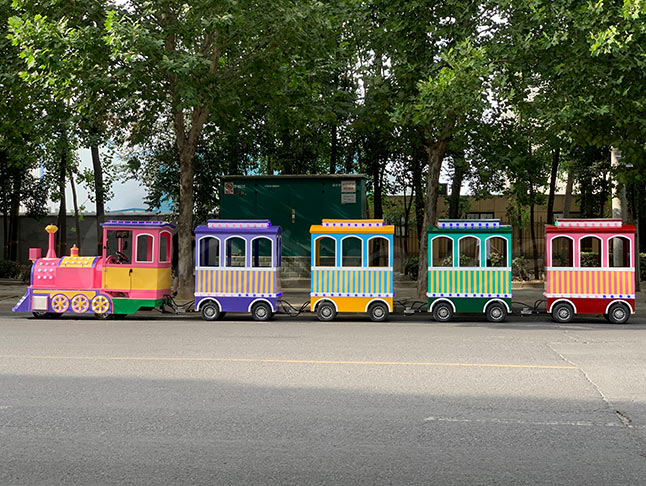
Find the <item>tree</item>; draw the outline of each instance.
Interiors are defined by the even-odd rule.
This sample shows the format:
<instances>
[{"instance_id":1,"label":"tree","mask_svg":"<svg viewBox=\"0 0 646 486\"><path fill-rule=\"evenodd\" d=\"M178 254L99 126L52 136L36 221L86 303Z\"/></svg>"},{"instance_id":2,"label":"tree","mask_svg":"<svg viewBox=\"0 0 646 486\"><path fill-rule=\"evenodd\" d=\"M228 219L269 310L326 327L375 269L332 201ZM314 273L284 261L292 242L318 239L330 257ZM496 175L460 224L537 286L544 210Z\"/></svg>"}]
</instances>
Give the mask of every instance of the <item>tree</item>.
<instances>
[{"instance_id":1,"label":"tree","mask_svg":"<svg viewBox=\"0 0 646 486\"><path fill-rule=\"evenodd\" d=\"M428 158L429 166L426 179L427 192L426 197L423 228L427 228L438 220L437 208L440 171L450 140L470 122L481 118L487 105L486 92L486 79L489 74L487 55L484 48L472 46L470 42L466 42L443 55L444 65L437 74L418 84L418 94L411 103L398 105L395 115L399 123L420 127L424 133L424 145ZM418 290L420 296L426 293L428 259L426 234L421 234L420 239L420 248Z\"/></svg>"},{"instance_id":2,"label":"tree","mask_svg":"<svg viewBox=\"0 0 646 486\"><path fill-rule=\"evenodd\" d=\"M110 3L108 0L80 0L44 2L37 0L15 0L14 5L18 14L10 19L14 43L20 46L21 56L26 62L26 74L31 86L40 85L51 93L54 99L66 107L67 137L79 140L90 148L93 165L92 174L84 174L83 181L93 189L97 220L96 233L99 254L102 250L102 224L104 217L104 202L110 190L110 179L104 176L104 172L110 172L109 159L101 162L99 147L117 135L116 129L120 128L113 108L120 97L122 86L110 62L110 50L104 41L105 31L104 25Z\"/></svg>"},{"instance_id":3,"label":"tree","mask_svg":"<svg viewBox=\"0 0 646 486\"><path fill-rule=\"evenodd\" d=\"M179 161L179 197L178 220L179 244L179 294L188 298L193 294L192 260L192 237L194 197L195 154L205 126L211 119L215 123L233 114L240 93L247 93L252 85L264 93L263 85L271 84L272 71L286 64L286 59L301 42L301 36L307 34L309 13L313 7L306 3L296 5L284 0L225 2L202 0L188 4L176 0L154 3L142 0L133 0L126 6L110 13L106 22L109 41L122 78L130 93L124 104L130 112L123 115L133 124L131 142L136 144L147 136L160 114L171 117Z\"/></svg>"}]
</instances>

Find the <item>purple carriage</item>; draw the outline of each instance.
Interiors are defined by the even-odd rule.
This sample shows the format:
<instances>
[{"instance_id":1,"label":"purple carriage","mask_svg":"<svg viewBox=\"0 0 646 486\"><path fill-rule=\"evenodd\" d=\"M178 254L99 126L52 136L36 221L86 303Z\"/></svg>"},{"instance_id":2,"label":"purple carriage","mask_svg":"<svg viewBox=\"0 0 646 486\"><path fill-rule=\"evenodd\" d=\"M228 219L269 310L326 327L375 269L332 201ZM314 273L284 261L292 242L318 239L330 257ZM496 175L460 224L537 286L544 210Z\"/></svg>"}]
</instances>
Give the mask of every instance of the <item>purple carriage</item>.
<instances>
[{"instance_id":1,"label":"purple carriage","mask_svg":"<svg viewBox=\"0 0 646 486\"><path fill-rule=\"evenodd\" d=\"M272 226L270 220L209 220L207 225L198 226L195 230L196 246L195 291L195 309L201 312L203 319L210 321L216 320L224 316L226 312L250 312L255 320L269 320L277 310L277 300L282 294L279 283L279 272L281 261L281 237L282 229L278 226Z\"/></svg>"}]
</instances>

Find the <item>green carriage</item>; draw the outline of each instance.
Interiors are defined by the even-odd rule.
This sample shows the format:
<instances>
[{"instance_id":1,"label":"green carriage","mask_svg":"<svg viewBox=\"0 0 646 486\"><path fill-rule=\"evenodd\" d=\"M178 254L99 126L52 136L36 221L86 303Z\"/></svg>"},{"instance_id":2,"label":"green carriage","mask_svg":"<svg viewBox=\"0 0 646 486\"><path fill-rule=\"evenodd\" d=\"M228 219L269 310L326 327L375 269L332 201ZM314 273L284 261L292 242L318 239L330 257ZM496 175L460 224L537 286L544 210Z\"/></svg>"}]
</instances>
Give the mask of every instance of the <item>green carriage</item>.
<instances>
[{"instance_id":1,"label":"green carriage","mask_svg":"<svg viewBox=\"0 0 646 486\"><path fill-rule=\"evenodd\" d=\"M511 226L501 225L500 220L439 220L436 226L431 226L428 230L428 308L436 321L450 321L455 313L484 313L490 322L503 322L511 309L512 292L511 287Z\"/></svg>"}]
</instances>

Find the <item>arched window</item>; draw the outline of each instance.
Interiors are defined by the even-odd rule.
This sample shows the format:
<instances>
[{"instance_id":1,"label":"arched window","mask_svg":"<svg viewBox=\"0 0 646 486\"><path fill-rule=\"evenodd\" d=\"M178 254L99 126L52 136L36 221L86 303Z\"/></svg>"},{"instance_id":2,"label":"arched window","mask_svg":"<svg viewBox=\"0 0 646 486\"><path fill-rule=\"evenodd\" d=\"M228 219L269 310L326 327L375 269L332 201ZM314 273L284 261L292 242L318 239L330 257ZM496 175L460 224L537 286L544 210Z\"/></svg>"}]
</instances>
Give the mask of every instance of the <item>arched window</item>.
<instances>
[{"instance_id":1,"label":"arched window","mask_svg":"<svg viewBox=\"0 0 646 486\"><path fill-rule=\"evenodd\" d=\"M141 263L151 263L153 260L153 236L146 234L139 234L136 238L136 262Z\"/></svg>"},{"instance_id":2,"label":"arched window","mask_svg":"<svg viewBox=\"0 0 646 486\"><path fill-rule=\"evenodd\" d=\"M459 267L480 267L480 240L475 237L468 236L460 239L459 242Z\"/></svg>"},{"instance_id":3,"label":"arched window","mask_svg":"<svg viewBox=\"0 0 646 486\"><path fill-rule=\"evenodd\" d=\"M159 260L160 263L170 262L171 258L171 234L168 232L162 232L160 235Z\"/></svg>"},{"instance_id":4,"label":"arched window","mask_svg":"<svg viewBox=\"0 0 646 486\"><path fill-rule=\"evenodd\" d=\"M256 237L251 242L252 267L272 267L272 240L265 237Z\"/></svg>"},{"instance_id":5,"label":"arched window","mask_svg":"<svg viewBox=\"0 0 646 486\"><path fill-rule=\"evenodd\" d=\"M389 239L382 237L373 237L368 242L369 247L368 262L369 267L390 267L389 256Z\"/></svg>"},{"instance_id":6,"label":"arched window","mask_svg":"<svg viewBox=\"0 0 646 486\"><path fill-rule=\"evenodd\" d=\"M594 268L601 267L601 239L594 236L587 236L579 240L580 258L580 267L590 267Z\"/></svg>"},{"instance_id":7,"label":"arched window","mask_svg":"<svg viewBox=\"0 0 646 486\"><path fill-rule=\"evenodd\" d=\"M502 237L491 237L486 240L486 267L507 267L507 259L508 261L507 249L508 243L506 239Z\"/></svg>"},{"instance_id":8,"label":"arched window","mask_svg":"<svg viewBox=\"0 0 646 486\"><path fill-rule=\"evenodd\" d=\"M234 237L226 239L226 267L246 267L246 240L240 237Z\"/></svg>"},{"instance_id":9,"label":"arched window","mask_svg":"<svg viewBox=\"0 0 646 486\"><path fill-rule=\"evenodd\" d=\"M328 237L320 237L315 240L315 266L332 267L336 265L336 242L334 238Z\"/></svg>"},{"instance_id":10,"label":"arched window","mask_svg":"<svg viewBox=\"0 0 646 486\"><path fill-rule=\"evenodd\" d=\"M204 237L199 240L199 267L220 267L220 239L213 237Z\"/></svg>"},{"instance_id":11,"label":"arched window","mask_svg":"<svg viewBox=\"0 0 646 486\"><path fill-rule=\"evenodd\" d=\"M343 239L341 243L342 247L341 251L342 255L342 267L358 267L362 266L362 241L359 237L350 236Z\"/></svg>"},{"instance_id":12,"label":"arched window","mask_svg":"<svg viewBox=\"0 0 646 486\"><path fill-rule=\"evenodd\" d=\"M573 239L563 236L559 236L551 239L552 263L552 267L574 267L573 250Z\"/></svg>"},{"instance_id":13,"label":"arched window","mask_svg":"<svg viewBox=\"0 0 646 486\"><path fill-rule=\"evenodd\" d=\"M628 238L621 236L616 236L608 239L609 267L631 267L631 248L630 241Z\"/></svg>"},{"instance_id":14,"label":"arched window","mask_svg":"<svg viewBox=\"0 0 646 486\"><path fill-rule=\"evenodd\" d=\"M440 236L434 238L431 240L432 252L431 267L453 267L453 239L446 237Z\"/></svg>"}]
</instances>

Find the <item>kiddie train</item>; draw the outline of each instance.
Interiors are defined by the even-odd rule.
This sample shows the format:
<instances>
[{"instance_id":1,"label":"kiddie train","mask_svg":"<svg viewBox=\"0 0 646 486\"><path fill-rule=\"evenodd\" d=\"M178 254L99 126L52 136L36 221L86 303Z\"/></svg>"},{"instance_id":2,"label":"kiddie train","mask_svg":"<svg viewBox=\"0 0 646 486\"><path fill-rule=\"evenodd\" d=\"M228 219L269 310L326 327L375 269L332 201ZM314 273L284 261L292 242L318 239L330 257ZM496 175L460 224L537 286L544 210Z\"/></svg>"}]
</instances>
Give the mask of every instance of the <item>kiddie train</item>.
<instances>
[{"instance_id":1,"label":"kiddie train","mask_svg":"<svg viewBox=\"0 0 646 486\"><path fill-rule=\"evenodd\" d=\"M44 258L39 248L30 248L29 256L33 263L29 288L13 310L17 312L32 312L35 317L57 317L66 313L94 315L99 318L122 317L142 309L175 307L171 294L172 224L152 221L108 221L102 225L104 246L101 256L79 256L76 247L71 248L70 256L57 257L54 250L55 226L48 226L49 248ZM558 219L555 224L546 226L545 265L545 309L556 322L569 322L577 315L603 314L609 322L623 324L635 313L635 228L617 219ZM456 313L481 313L491 322L503 322L512 311L511 226L502 225L499 220L440 220L428 230L428 286L426 302L405 303L407 314L426 309L437 322L450 321ZM195 229L195 299L192 307L207 321L220 320L227 312L250 313L255 320L268 321L278 312L282 303L279 277L282 230L267 220L211 220ZM310 308L321 321L332 321L339 312L365 313L374 321L385 321L394 310L393 245L394 227L381 220L325 220L311 227L311 253ZM304 307L288 314L297 315Z\"/></svg>"}]
</instances>

